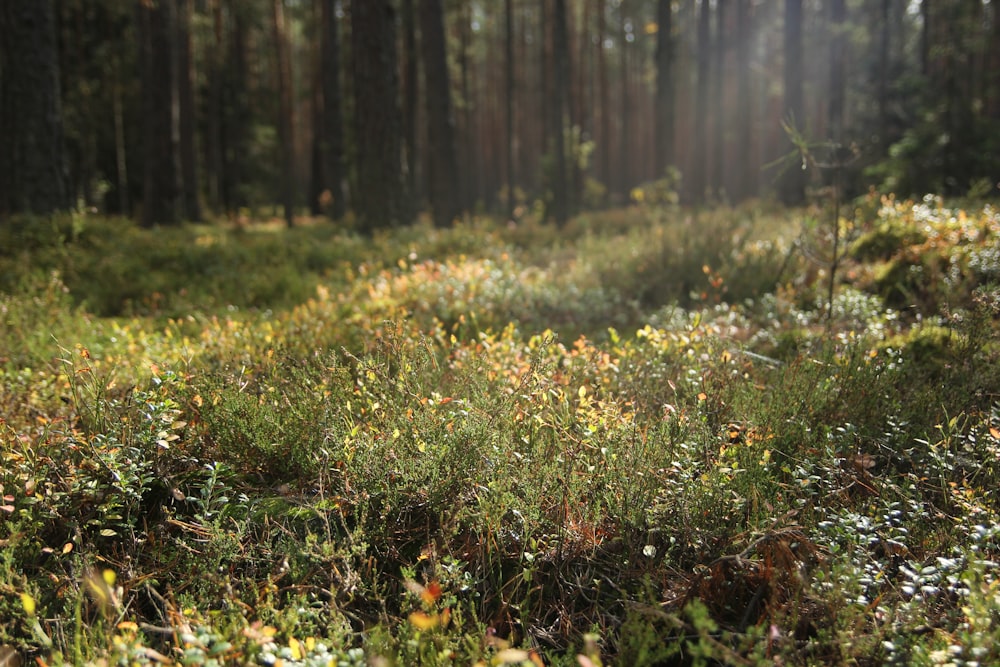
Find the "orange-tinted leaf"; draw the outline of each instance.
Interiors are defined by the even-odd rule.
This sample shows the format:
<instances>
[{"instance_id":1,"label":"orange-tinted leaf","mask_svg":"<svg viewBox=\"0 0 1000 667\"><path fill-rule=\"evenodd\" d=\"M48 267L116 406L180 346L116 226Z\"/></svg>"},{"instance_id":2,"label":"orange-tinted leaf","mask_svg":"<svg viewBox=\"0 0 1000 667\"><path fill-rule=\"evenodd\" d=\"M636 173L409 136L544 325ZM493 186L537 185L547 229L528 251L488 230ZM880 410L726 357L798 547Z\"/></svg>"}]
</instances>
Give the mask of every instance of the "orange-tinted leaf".
<instances>
[{"instance_id":1,"label":"orange-tinted leaf","mask_svg":"<svg viewBox=\"0 0 1000 667\"><path fill-rule=\"evenodd\" d=\"M409 616L409 620L412 625L419 630L426 631L434 628L439 624L439 619L437 615L429 615L423 612L418 611L410 614Z\"/></svg>"},{"instance_id":2,"label":"orange-tinted leaf","mask_svg":"<svg viewBox=\"0 0 1000 667\"><path fill-rule=\"evenodd\" d=\"M440 584L436 581L432 581L427 586L422 593L421 596L424 602L429 605L435 603L440 598L442 591Z\"/></svg>"},{"instance_id":3,"label":"orange-tinted leaf","mask_svg":"<svg viewBox=\"0 0 1000 667\"><path fill-rule=\"evenodd\" d=\"M1000 440L1000 429L991 426L989 430L989 431L991 435L994 439Z\"/></svg>"},{"instance_id":4,"label":"orange-tinted leaf","mask_svg":"<svg viewBox=\"0 0 1000 667\"><path fill-rule=\"evenodd\" d=\"M521 663L529 659L529 654L527 651L519 649L508 648L500 651L495 655L492 661L494 665L499 665L513 663Z\"/></svg>"}]
</instances>

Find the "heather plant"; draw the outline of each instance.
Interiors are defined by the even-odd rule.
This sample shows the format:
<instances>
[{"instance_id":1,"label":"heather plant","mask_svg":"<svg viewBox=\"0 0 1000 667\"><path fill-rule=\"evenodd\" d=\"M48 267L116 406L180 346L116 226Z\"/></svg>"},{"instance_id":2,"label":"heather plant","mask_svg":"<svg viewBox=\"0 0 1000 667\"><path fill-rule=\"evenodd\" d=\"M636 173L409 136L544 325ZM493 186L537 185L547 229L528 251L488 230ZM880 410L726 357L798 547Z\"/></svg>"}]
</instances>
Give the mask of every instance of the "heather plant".
<instances>
[{"instance_id":1,"label":"heather plant","mask_svg":"<svg viewBox=\"0 0 1000 667\"><path fill-rule=\"evenodd\" d=\"M955 265L956 298L940 311L941 299L922 301L921 317L878 288L876 267L905 251L857 252L841 267L831 308L823 275L810 273L791 240L803 234L800 219L759 208L692 213L649 205L573 220L560 235L528 218L512 226L479 219L447 231L420 227L361 239L330 230L184 228L164 234L160 251L144 251L160 237L133 228L121 237L124 277L153 258L167 266L124 305L122 286L95 287L118 318L103 317L74 287L40 271L4 286L4 362L0 371L0 615L0 653L52 664L145 663L302 665L353 664L736 664L988 660L992 657L997 464L998 447L996 301L987 272L991 214L887 200L879 215L938 230L934 250ZM88 235L106 223L88 218L68 227L58 244L39 237L17 261L50 261L49 270L97 265L110 246ZM217 285L201 285L208 267L179 269L192 242L221 275ZM278 275L271 297L231 275L256 262L255 282Z\"/></svg>"}]
</instances>

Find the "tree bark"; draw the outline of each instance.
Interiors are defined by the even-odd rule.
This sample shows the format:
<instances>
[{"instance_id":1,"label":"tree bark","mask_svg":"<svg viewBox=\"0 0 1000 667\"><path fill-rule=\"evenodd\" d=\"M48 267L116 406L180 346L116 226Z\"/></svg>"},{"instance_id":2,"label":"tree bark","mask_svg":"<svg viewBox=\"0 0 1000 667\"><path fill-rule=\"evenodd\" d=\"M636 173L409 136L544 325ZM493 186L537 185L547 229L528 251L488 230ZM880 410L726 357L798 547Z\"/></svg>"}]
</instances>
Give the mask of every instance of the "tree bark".
<instances>
[{"instance_id":1,"label":"tree bark","mask_svg":"<svg viewBox=\"0 0 1000 667\"><path fill-rule=\"evenodd\" d=\"M454 138L454 126L445 42L444 21L441 0L420 0L421 40L424 68L426 115L428 124L429 178L429 196L431 212L436 226L449 227L459 215L460 208L456 186L458 175Z\"/></svg>"},{"instance_id":2,"label":"tree bark","mask_svg":"<svg viewBox=\"0 0 1000 667\"><path fill-rule=\"evenodd\" d=\"M355 135L359 148L357 159L357 199L355 203L361 230L369 234L379 228L394 226L403 222L404 206L401 164L401 115L398 99L394 4L389 0L353 0L351 8Z\"/></svg>"},{"instance_id":3,"label":"tree bark","mask_svg":"<svg viewBox=\"0 0 1000 667\"><path fill-rule=\"evenodd\" d=\"M142 225L148 227L163 224L176 224L179 220L178 125L176 97L176 71L174 17L174 3L169 1L150 3L139 0L138 9L140 20L139 38L141 47L143 115L143 184Z\"/></svg>"},{"instance_id":4,"label":"tree bark","mask_svg":"<svg viewBox=\"0 0 1000 667\"><path fill-rule=\"evenodd\" d=\"M627 0L621 0L619 7L620 22L619 33L619 43L620 91L621 109L619 123L619 163L618 167L619 175L617 190L622 203L628 202L631 187L633 183L632 155L631 150L632 127L631 123L632 107L631 92L629 86L629 45L626 24L629 18L629 5Z\"/></svg>"},{"instance_id":5,"label":"tree bark","mask_svg":"<svg viewBox=\"0 0 1000 667\"><path fill-rule=\"evenodd\" d=\"M708 114L708 96L711 59L710 28L710 0L701 0L698 16L697 39L697 75L695 96L694 140L690 195L691 202L702 203L706 196L709 143L707 118Z\"/></svg>"},{"instance_id":6,"label":"tree bark","mask_svg":"<svg viewBox=\"0 0 1000 667\"><path fill-rule=\"evenodd\" d=\"M324 190L329 191L332 197L329 208L329 215L335 220L342 218L346 212L346 194L344 168L344 149L343 110L341 86L341 63L339 26L337 21L335 0L322 0L321 68L322 76L322 107L323 111L321 120L322 150L321 162L323 168Z\"/></svg>"},{"instance_id":7,"label":"tree bark","mask_svg":"<svg viewBox=\"0 0 1000 667\"><path fill-rule=\"evenodd\" d=\"M179 129L179 150L182 192L183 216L190 221L200 221L202 217L199 199L199 184L197 176L195 135L196 113L193 84L193 67L191 33L192 0L178 0L177 11L177 66Z\"/></svg>"},{"instance_id":8,"label":"tree bark","mask_svg":"<svg viewBox=\"0 0 1000 667\"><path fill-rule=\"evenodd\" d=\"M556 112L552 115L555 122L554 131L555 171L553 181L553 217L558 226L563 226L569 219L569 199L568 172L565 141L565 127L568 108L568 86L570 79L566 8L566 0L555 0L553 22L553 46L555 102Z\"/></svg>"},{"instance_id":9,"label":"tree bark","mask_svg":"<svg viewBox=\"0 0 1000 667\"><path fill-rule=\"evenodd\" d=\"M838 145L843 142L843 128L846 87L846 75L847 43L845 34L847 15L846 0L830 0L830 28L831 32L830 53L830 67L829 80L830 86L828 102L828 116L831 140ZM889 50L887 38L885 34L881 50L882 70L886 71ZM887 123L886 118L887 113L884 103L880 100L880 130L884 134ZM884 25L888 23L889 0L882 0ZM884 95L886 90L880 88L880 98Z\"/></svg>"},{"instance_id":10,"label":"tree bark","mask_svg":"<svg viewBox=\"0 0 1000 667\"><path fill-rule=\"evenodd\" d=\"M607 194L612 187L611 178L611 130L610 107L610 95L605 44L607 37L607 0L595 0L598 5L597 9L598 17L597 63L599 95L600 139L597 147L600 160L599 165L599 177L605 189L605 205L607 201Z\"/></svg>"},{"instance_id":11,"label":"tree bark","mask_svg":"<svg viewBox=\"0 0 1000 667\"><path fill-rule=\"evenodd\" d=\"M674 146L675 120L674 97L672 4L670 0L657 0L657 43L655 56L656 68L656 91L654 117L655 172L657 178L665 178L669 166L675 165Z\"/></svg>"},{"instance_id":12,"label":"tree bark","mask_svg":"<svg viewBox=\"0 0 1000 667\"><path fill-rule=\"evenodd\" d=\"M417 37L416 22L414 10L414 0L401 0L401 15L403 50L402 93L402 137L404 153L404 178L409 199L416 203L422 202L424 198L424 190L421 183L417 141L419 86Z\"/></svg>"},{"instance_id":13,"label":"tree bark","mask_svg":"<svg viewBox=\"0 0 1000 667\"><path fill-rule=\"evenodd\" d=\"M294 125L293 121L291 69L288 40L284 17L284 0L272 0L272 18L273 38L277 56L277 84L279 103L277 123L281 173L280 193L286 226L294 227L295 184L294 161Z\"/></svg>"},{"instance_id":14,"label":"tree bark","mask_svg":"<svg viewBox=\"0 0 1000 667\"><path fill-rule=\"evenodd\" d=\"M794 131L800 133L805 133L804 123L805 119L803 97L803 46L802 41L803 5L802 0L785 0L784 51L784 108L785 120ZM782 201L787 205L801 205L805 199L806 172L800 167L798 156L793 156L783 174L781 193ZM792 152L798 151L798 147L790 140L787 149Z\"/></svg>"},{"instance_id":15,"label":"tree bark","mask_svg":"<svg viewBox=\"0 0 1000 667\"><path fill-rule=\"evenodd\" d=\"M513 219L516 204L515 193L516 184L515 177L515 146L516 138L514 132L514 95L515 91L513 35L514 31L514 24L512 0L504 0L505 33L504 37L505 59L505 119L506 143L505 147L506 171L506 212L508 219Z\"/></svg>"},{"instance_id":16,"label":"tree bark","mask_svg":"<svg viewBox=\"0 0 1000 667\"><path fill-rule=\"evenodd\" d=\"M53 6L51 0L4 0L0 5L0 134L0 215L7 213L23 213L45 215L70 207L65 170L58 57Z\"/></svg>"},{"instance_id":17,"label":"tree bark","mask_svg":"<svg viewBox=\"0 0 1000 667\"><path fill-rule=\"evenodd\" d=\"M754 104L751 99L750 87L752 72L750 65L750 49L753 32L751 13L751 0L737 0L737 28L738 32L737 45L737 107L741 112L737 114L736 125L736 191L733 198L739 201L756 194L757 170L751 163L751 145Z\"/></svg>"}]
</instances>

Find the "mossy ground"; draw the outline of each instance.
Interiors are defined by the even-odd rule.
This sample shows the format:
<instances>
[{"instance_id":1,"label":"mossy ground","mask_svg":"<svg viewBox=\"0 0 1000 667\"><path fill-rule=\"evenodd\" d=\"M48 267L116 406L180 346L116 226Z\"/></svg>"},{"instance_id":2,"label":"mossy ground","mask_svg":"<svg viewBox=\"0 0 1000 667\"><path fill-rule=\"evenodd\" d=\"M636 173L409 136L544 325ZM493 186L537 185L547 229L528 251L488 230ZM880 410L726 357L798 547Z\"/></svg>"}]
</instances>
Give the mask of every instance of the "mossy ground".
<instances>
[{"instance_id":1,"label":"mossy ground","mask_svg":"<svg viewBox=\"0 0 1000 667\"><path fill-rule=\"evenodd\" d=\"M648 206L579 217L561 232L529 220L513 226L478 220L445 232L424 225L366 239L317 224L298 229L195 227L143 232L124 222L81 218L13 225L4 231L0 301L0 496L0 650L49 664L530 664L943 664L1000 659L997 647L1000 444L996 291L998 220L990 207L952 209L935 200L913 203L872 197L839 222L849 242L892 229L876 256L858 252L839 267L833 305L824 302L828 273L822 211L787 212L751 207L694 212ZM911 271L891 290L877 265L933 251L935 271Z\"/></svg>"}]
</instances>

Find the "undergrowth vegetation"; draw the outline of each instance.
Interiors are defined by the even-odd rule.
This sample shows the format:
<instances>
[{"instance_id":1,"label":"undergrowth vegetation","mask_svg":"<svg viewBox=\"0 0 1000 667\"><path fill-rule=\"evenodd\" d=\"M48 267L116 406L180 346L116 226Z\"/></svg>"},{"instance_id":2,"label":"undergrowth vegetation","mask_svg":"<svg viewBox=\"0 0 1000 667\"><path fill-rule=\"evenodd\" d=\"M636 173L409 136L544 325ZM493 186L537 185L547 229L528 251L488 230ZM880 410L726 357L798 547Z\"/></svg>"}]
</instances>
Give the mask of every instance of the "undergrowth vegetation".
<instances>
[{"instance_id":1,"label":"undergrowth vegetation","mask_svg":"<svg viewBox=\"0 0 1000 667\"><path fill-rule=\"evenodd\" d=\"M836 223L844 240L832 305L825 301L831 266L817 259L831 242L820 211L717 210L696 212L650 206L582 216L560 232L529 220L516 225L477 221L449 230L418 227L375 238L355 237L320 225L297 229L194 227L144 232L121 220L22 220L0 231L0 664L374 665L985 664L1000 662L1000 505L1000 349L998 345L1000 220L990 207L950 208L937 199L906 203L872 194Z\"/></svg>"}]
</instances>

